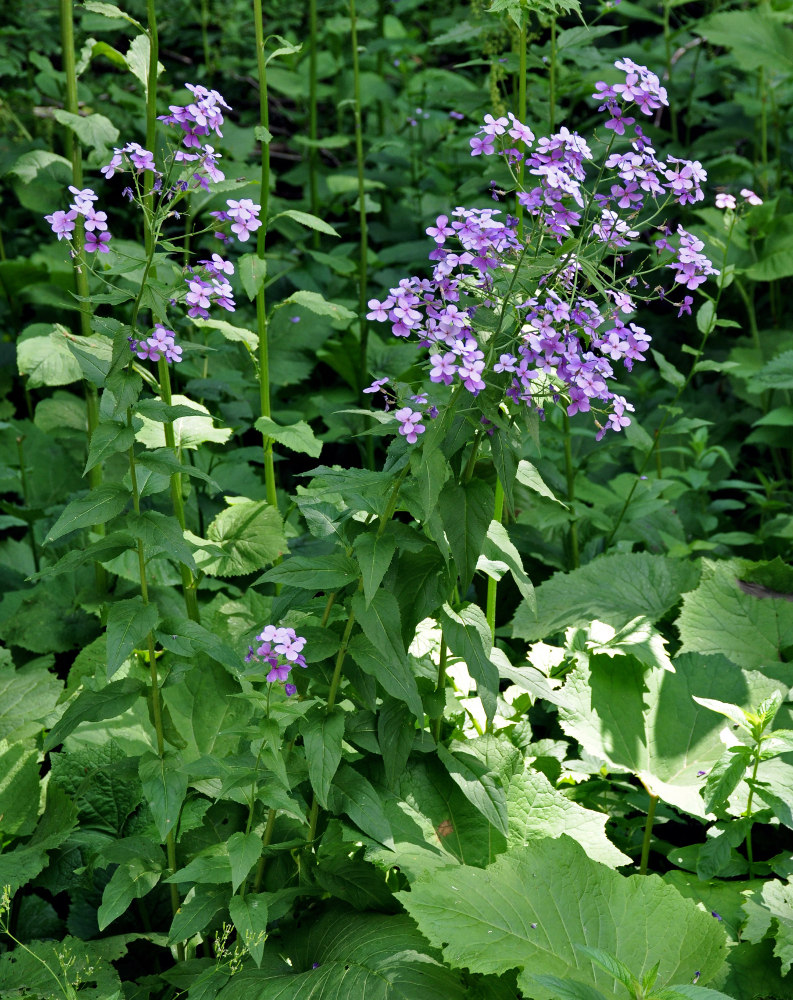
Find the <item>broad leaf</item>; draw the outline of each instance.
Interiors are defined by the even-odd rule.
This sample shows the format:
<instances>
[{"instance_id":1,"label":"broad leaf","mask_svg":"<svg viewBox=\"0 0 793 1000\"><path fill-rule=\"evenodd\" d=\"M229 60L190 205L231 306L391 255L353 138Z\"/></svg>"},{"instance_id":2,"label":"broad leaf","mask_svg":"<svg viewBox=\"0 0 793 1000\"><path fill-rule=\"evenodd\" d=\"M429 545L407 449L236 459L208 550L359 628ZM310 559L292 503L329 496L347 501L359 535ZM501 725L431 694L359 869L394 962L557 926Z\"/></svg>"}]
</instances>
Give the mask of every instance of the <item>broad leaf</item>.
<instances>
[{"instance_id":1,"label":"broad leaf","mask_svg":"<svg viewBox=\"0 0 793 1000\"><path fill-rule=\"evenodd\" d=\"M277 509L262 501L253 501L241 498L233 498L231 505L217 516L208 528L207 539L219 547L221 554L200 551L196 553L196 564L206 573L213 576L226 577L247 574L263 568L276 560L287 548L282 519Z\"/></svg>"},{"instance_id":2,"label":"broad leaf","mask_svg":"<svg viewBox=\"0 0 793 1000\"><path fill-rule=\"evenodd\" d=\"M452 779L472 805L480 811L492 825L506 837L508 829L506 793L499 780L478 758L459 749L452 753L440 743L437 748L438 756Z\"/></svg>"},{"instance_id":3,"label":"broad leaf","mask_svg":"<svg viewBox=\"0 0 793 1000\"><path fill-rule=\"evenodd\" d=\"M322 449L322 443L315 435L309 424L302 420L287 426L280 425L270 418L264 416L257 419L254 426L264 435L270 438L278 444L296 452L306 454L314 458L318 458Z\"/></svg>"},{"instance_id":4,"label":"broad leaf","mask_svg":"<svg viewBox=\"0 0 793 1000\"><path fill-rule=\"evenodd\" d=\"M88 494L73 501L68 505L50 530L45 541L52 542L74 530L105 523L123 511L129 501L130 495L126 488L116 483L106 483L91 490Z\"/></svg>"},{"instance_id":5,"label":"broad leaf","mask_svg":"<svg viewBox=\"0 0 793 1000\"><path fill-rule=\"evenodd\" d=\"M393 846L392 832L379 795L369 781L347 764L342 763L337 771L329 792L329 808L336 813L345 813L364 832L385 846Z\"/></svg>"},{"instance_id":6,"label":"broad leaf","mask_svg":"<svg viewBox=\"0 0 793 1000\"><path fill-rule=\"evenodd\" d=\"M586 565L569 573L558 573L536 589L536 612L525 602L520 605L513 621L513 635L532 643L572 626L588 626L594 618L620 629L639 615L654 623L680 599L680 595L696 584L698 570L695 565L645 553L632 553L601 557Z\"/></svg>"},{"instance_id":7,"label":"broad leaf","mask_svg":"<svg viewBox=\"0 0 793 1000\"><path fill-rule=\"evenodd\" d=\"M373 533L365 533L360 535L355 539L354 546L355 553L360 567L363 584L364 594L367 605L371 603L390 564L396 549L396 540L391 534L378 535Z\"/></svg>"},{"instance_id":8,"label":"broad leaf","mask_svg":"<svg viewBox=\"0 0 793 1000\"><path fill-rule=\"evenodd\" d=\"M27 376L27 384L29 388L64 385L79 381L82 377L81 367L70 351L67 342L68 331L58 324L52 326L37 324L26 329L40 333L19 340L17 346L17 363L20 375Z\"/></svg>"},{"instance_id":9,"label":"broad leaf","mask_svg":"<svg viewBox=\"0 0 793 1000\"><path fill-rule=\"evenodd\" d=\"M440 516L460 579L461 592L465 593L473 577L478 559L482 551L484 539L493 516L494 506L494 495L489 486L480 480L472 480L463 486L452 480L445 484L438 501Z\"/></svg>"},{"instance_id":10,"label":"broad leaf","mask_svg":"<svg viewBox=\"0 0 793 1000\"><path fill-rule=\"evenodd\" d=\"M267 934L268 911L267 894L256 894L250 893L245 896L233 895L229 903L229 913L240 938L248 950L257 966L261 966Z\"/></svg>"},{"instance_id":11,"label":"broad leaf","mask_svg":"<svg viewBox=\"0 0 793 1000\"><path fill-rule=\"evenodd\" d=\"M328 791L341 759L345 722L345 714L339 710L334 712L308 715L301 720L300 729L304 741L310 781L315 794L322 808L327 809Z\"/></svg>"},{"instance_id":12,"label":"broad leaf","mask_svg":"<svg viewBox=\"0 0 793 1000\"><path fill-rule=\"evenodd\" d=\"M569 838L539 840L500 857L484 874L480 870L463 866L438 869L412 883L411 891L397 894L430 943L443 948L444 957L451 965L485 973L501 973L518 967L518 987L537 997L532 973L576 980L599 989L610 1000L623 1000L622 988L615 991L613 978L587 959L575 946L591 944L615 955L640 977L659 961L659 983L689 982L697 970L705 983L722 967L726 951L724 933L715 920L655 876L623 876L589 859L582 848ZM675 935L657 933L658 927L675 928Z\"/></svg>"},{"instance_id":13,"label":"broad leaf","mask_svg":"<svg viewBox=\"0 0 793 1000\"><path fill-rule=\"evenodd\" d=\"M156 626L159 619L159 614L156 606L152 604L144 604L141 596L114 602L110 605L107 622L107 676L109 680L117 672L134 649L142 645L148 635Z\"/></svg>"},{"instance_id":14,"label":"broad leaf","mask_svg":"<svg viewBox=\"0 0 793 1000\"><path fill-rule=\"evenodd\" d=\"M103 930L116 918L126 912L133 900L141 898L151 891L159 881L162 873L161 869L153 869L149 860L136 859L119 865L104 890L101 903L97 915L99 930Z\"/></svg>"},{"instance_id":15,"label":"broad leaf","mask_svg":"<svg viewBox=\"0 0 793 1000\"><path fill-rule=\"evenodd\" d=\"M489 720L495 715L499 679L498 670L491 659L492 637L485 617L478 605L466 604L457 611L453 610L450 605L445 604L440 613L440 623L443 628L444 638L451 652L465 661L468 670L477 685L477 691Z\"/></svg>"},{"instance_id":16,"label":"broad leaf","mask_svg":"<svg viewBox=\"0 0 793 1000\"><path fill-rule=\"evenodd\" d=\"M140 760L139 771L144 794L151 810L160 838L164 841L168 833L175 827L187 789L187 775L181 758L175 753L167 752L163 758L158 757L153 754L144 755Z\"/></svg>"},{"instance_id":17,"label":"broad leaf","mask_svg":"<svg viewBox=\"0 0 793 1000\"><path fill-rule=\"evenodd\" d=\"M60 744L84 721L98 721L119 717L137 700L146 688L142 681L128 677L121 680L112 682L98 690L82 689L69 704L61 718L50 731L44 742L44 750L47 751Z\"/></svg>"}]
</instances>

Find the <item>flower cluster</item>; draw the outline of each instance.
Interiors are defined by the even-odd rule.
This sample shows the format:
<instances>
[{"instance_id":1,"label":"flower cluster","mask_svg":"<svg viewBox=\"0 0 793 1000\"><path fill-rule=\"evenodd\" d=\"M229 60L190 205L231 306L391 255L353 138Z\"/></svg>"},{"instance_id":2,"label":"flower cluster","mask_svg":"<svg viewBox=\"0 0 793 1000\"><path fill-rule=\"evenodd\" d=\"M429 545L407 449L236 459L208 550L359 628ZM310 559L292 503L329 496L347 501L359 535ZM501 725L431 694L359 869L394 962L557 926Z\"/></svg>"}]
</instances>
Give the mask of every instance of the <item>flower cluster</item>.
<instances>
[{"instance_id":1,"label":"flower cluster","mask_svg":"<svg viewBox=\"0 0 793 1000\"><path fill-rule=\"evenodd\" d=\"M131 351L140 359L158 362L163 355L168 363L179 363L182 359L182 348L176 344L174 331L169 330L161 324L156 323L152 335L146 339L136 340L132 337L128 337Z\"/></svg>"},{"instance_id":2,"label":"flower cluster","mask_svg":"<svg viewBox=\"0 0 793 1000\"><path fill-rule=\"evenodd\" d=\"M729 193L719 192L715 198L715 204L717 208L735 210L737 207L737 202L735 196ZM740 193L746 204L753 206L758 206L763 204L763 200L751 189L743 188Z\"/></svg>"},{"instance_id":3,"label":"flower cluster","mask_svg":"<svg viewBox=\"0 0 793 1000\"><path fill-rule=\"evenodd\" d=\"M250 646L244 662L260 661L270 667L265 679L270 683L285 682L285 691L288 697L295 694L297 689L295 685L287 681L293 666L307 667L302 651L306 641L304 637L297 636L294 629L267 625L257 637L258 647Z\"/></svg>"},{"instance_id":4,"label":"flower cluster","mask_svg":"<svg viewBox=\"0 0 793 1000\"><path fill-rule=\"evenodd\" d=\"M115 148L110 162L99 169L108 181L117 173L125 172L124 161L126 158L138 174L149 171L157 177L161 176L155 165L153 153L145 149L135 142L130 142L123 147Z\"/></svg>"},{"instance_id":5,"label":"flower cluster","mask_svg":"<svg viewBox=\"0 0 793 1000\"><path fill-rule=\"evenodd\" d=\"M234 312L236 307L232 287L225 277L234 273L234 265L217 254L213 254L211 258L198 262L204 269L204 278L191 267L187 268L185 280L187 285L185 300L189 307L187 316L206 319L209 317L209 308L214 304L220 306L230 312Z\"/></svg>"},{"instance_id":6,"label":"flower cluster","mask_svg":"<svg viewBox=\"0 0 793 1000\"><path fill-rule=\"evenodd\" d=\"M640 280L630 273L620 276L624 251L633 247L640 234L639 214L649 200L685 205L701 201L706 174L700 163L669 156L662 162L629 111L634 106L647 117L669 103L657 75L625 58L615 64L626 79L613 85L598 82L595 97L609 116L605 127L631 145L627 152L613 151L611 141L595 185L587 184L587 166L594 159L589 143L565 127L550 136L538 137L512 114L496 118L489 114L470 143L472 156L502 154L512 172L518 164L534 186L517 192L518 202L534 222L525 243L518 236L517 220L491 209L458 208L425 230L436 244L429 256L435 263L431 278L405 277L383 300L370 299L368 320L389 323L393 334L429 349L429 382L449 387L456 383L476 397L489 383L503 388L505 404L543 410L544 401L562 402L569 415L595 410L599 440L607 429L618 431L629 424L633 406L610 388L618 361L628 370L647 353L651 336L630 318L637 308L629 292ZM547 235L560 244L582 226L581 241L616 255L611 286L597 293L589 280L589 263L571 253L558 258L555 270L522 276L523 255L530 246L533 260ZM702 252L705 244L678 226L679 248L663 238L656 242L658 251L671 250L675 257L662 263L673 271L675 284L693 290L717 271ZM400 403L394 414L401 434L412 444L425 429L424 419L438 415L434 406L423 412ZM481 308L500 311L497 333L477 330ZM379 378L365 392L383 392L389 405L399 397ZM685 296L679 312L689 312L693 299Z\"/></svg>"},{"instance_id":7,"label":"flower cluster","mask_svg":"<svg viewBox=\"0 0 793 1000\"><path fill-rule=\"evenodd\" d=\"M215 90L210 90L202 86L188 83L184 85L193 95L194 100L186 106L173 105L169 106L170 114L158 118L167 124L179 126L184 132L183 143L186 148L201 148L200 139L214 131L218 137L222 136L220 128L224 121L223 110L232 110L222 96Z\"/></svg>"},{"instance_id":8,"label":"flower cluster","mask_svg":"<svg viewBox=\"0 0 793 1000\"><path fill-rule=\"evenodd\" d=\"M79 189L74 186L69 186L69 191L74 195L74 200L70 205L68 211L60 210L44 217L59 240L65 239L69 242L75 229L77 217L82 215L85 235L84 249L88 252L108 253L111 235L107 230L107 216L105 212L96 210L94 204L97 200L97 196L91 188Z\"/></svg>"},{"instance_id":9,"label":"flower cluster","mask_svg":"<svg viewBox=\"0 0 793 1000\"><path fill-rule=\"evenodd\" d=\"M250 199L242 199L238 201L233 199L227 199L227 210L209 213L221 222L232 221L231 230L240 242L246 242L251 234L260 228L263 222L258 218L261 207ZM216 236L226 242L230 242L230 238L217 231Z\"/></svg>"}]
</instances>

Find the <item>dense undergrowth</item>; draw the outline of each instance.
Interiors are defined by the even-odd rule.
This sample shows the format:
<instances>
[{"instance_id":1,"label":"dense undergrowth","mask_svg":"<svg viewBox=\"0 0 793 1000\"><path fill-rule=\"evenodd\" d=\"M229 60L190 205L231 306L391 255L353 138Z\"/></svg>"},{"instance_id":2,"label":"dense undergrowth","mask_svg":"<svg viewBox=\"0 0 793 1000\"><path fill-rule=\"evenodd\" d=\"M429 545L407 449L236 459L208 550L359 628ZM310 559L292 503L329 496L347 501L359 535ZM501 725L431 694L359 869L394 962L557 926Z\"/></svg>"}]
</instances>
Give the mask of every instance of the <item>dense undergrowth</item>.
<instances>
[{"instance_id":1,"label":"dense undergrowth","mask_svg":"<svg viewBox=\"0 0 793 1000\"><path fill-rule=\"evenodd\" d=\"M793 270L790 182L793 10L788 3L587 2L315 0L303 5L175 0L62 3L0 14L0 582L0 997L117 1000L318 1000L787 998L793 995L793 573L791 545L793 339L786 299Z\"/></svg>"}]
</instances>

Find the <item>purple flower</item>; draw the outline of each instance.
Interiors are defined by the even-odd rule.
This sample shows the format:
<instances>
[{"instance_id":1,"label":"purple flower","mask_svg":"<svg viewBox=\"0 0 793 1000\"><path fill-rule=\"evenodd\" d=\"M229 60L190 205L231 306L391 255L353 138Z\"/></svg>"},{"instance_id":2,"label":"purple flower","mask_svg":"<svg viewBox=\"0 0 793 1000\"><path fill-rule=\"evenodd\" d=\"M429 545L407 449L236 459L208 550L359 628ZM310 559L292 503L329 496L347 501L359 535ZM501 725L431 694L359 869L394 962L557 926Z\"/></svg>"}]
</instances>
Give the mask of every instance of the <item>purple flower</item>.
<instances>
[{"instance_id":1,"label":"purple flower","mask_svg":"<svg viewBox=\"0 0 793 1000\"><path fill-rule=\"evenodd\" d=\"M372 382L370 386L362 390L365 393L375 393L381 390L381 387L389 382L387 377L385 378L379 379Z\"/></svg>"},{"instance_id":2,"label":"purple flower","mask_svg":"<svg viewBox=\"0 0 793 1000\"><path fill-rule=\"evenodd\" d=\"M110 232L96 232L92 231L86 233L85 242L85 251L92 252L109 253L109 248L107 245L111 238Z\"/></svg>"},{"instance_id":3,"label":"purple flower","mask_svg":"<svg viewBox=\"0 0 793 1000\"><path fill-rule=\"evenodd\" d=\"M720 209L736 209L736 201L735 196L724 192L718 192L715 197L715 206Z\"/></svg>"},{"instance_id":4,"label":"purple flower","mask_svg":"<svg viewBox=\"0 0 793 1000\"><path fill-rule=\"evenodd\" d=\"M414 411L409 407L405 407L396 411L394 415L400 424L399 433L407 438L408 443L412 444L417 441L417 436L425 431L425 426L419 422L423 416L418 412Z\"/></svg>"},{"instance_id":5,"label":"purple flower","mask_svg":"<svg viewBox=\"0 0 793 1000\"><path fill-rule=\"evenodd\" d=\"M161 120L168 124L180 127L184 133L183 143L186 148L200 148L201 144L199 140L213 131L220 137L222 135L220 128L224 121L222 109L231 110L229 106L218 92L199 85L185 84L186 89L190 91L194 100L186 106L173 105L169 107L170 115L159 116Z\"/></svg>"},{"instance_id":6,"label":"purple flower","mask_svg":"<svg viewBox=\"0 0 793 1000\"><path fill-rule=\"evenodd\" d=\"M751 205L756 206L762 205L763 201L755 192L747 188L743 188L740 193L743 198Z\"/></svg>"},{"instance_id":7,"label":"purple flower","mask_svg":"<svg viewBox=\"0 0 793 1000\"><path fill-rule=\"evenodd\" d=\"M231 230L241 242L247 241L252 232L256 231L262 224L258 217L261 207L250 199L243 199L239 201L228 199L227 203L228 209L227 217L233 220Z\"/></svg>"},{"instance_id":8,"label":"purple flower","mask_svg":"<svg viewBox=\"0 0 793 1000\"><path fill-rule=\"evenodd\" d=\"M293 666L307 667L302 651L306 641L304 637L297 636L294 629L267 625L255 639L259 644L257 648L249 647L249 652L245 659L247 663L258 660L270 668L265 679L270 683L287 682ZM297 688L293 683L285 683L285 693L289 696L295 695Z\"/></svg>"},{"instance_id":9,"label":"purple flower","mask_svg":"<svg viewBox=\"0 0 793 1000\"><path fill-rule=\"evenodd\" d=\"M50 224L52 230L57 236L59 241L64 238L68 240L75 227L75 221L79 212L73 209L68 212L60 210L44 217L46 221Z\"/></svg>"},{"instance_id":10,"label":"purple flower","mask_svg":"<svg viewBox=\"0 0 793 1000\"><path fill-rule=\"evenodd\" d=\"M684 313L690 315L691 315L691 307L694 301L691 296L684 296L683 300L680 306L678 313L678 318L681 318Z\"/></svg>"},{"instance_id":11,"label":"purple flower","mask_svg":"<svg viewBox=\"0 0 793 1000\"><path fill-rule=\"evenodd\" d=\"M476 136L472 137L469 141L472 156L483 155L490 155L494 153L494 141L491 135L487 134L481 139Z\"/></svg>"}]
</instances>

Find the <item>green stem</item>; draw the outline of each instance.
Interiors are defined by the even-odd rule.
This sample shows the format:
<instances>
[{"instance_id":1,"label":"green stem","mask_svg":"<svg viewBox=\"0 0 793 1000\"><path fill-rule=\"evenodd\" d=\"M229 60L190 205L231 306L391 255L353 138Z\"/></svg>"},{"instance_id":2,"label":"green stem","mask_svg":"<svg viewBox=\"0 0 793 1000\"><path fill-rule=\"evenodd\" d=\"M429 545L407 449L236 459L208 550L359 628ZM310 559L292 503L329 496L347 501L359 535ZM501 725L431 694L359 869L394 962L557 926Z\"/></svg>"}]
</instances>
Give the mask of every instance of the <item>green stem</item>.
<instances>
[{"instance_id":1,"label":"green stem","mask_svg":"<svg viewBox=\"0 0 793 1000\"><path fill-rule=\"evenodd\" d=\"M155 0L147 0L147 34L149 41L149 59L146 88L146 149L156 155L157 104L157 75L159 50ZM147 255L153 251L154 240L153 231L154 201L153 193L154 175L151 171L143 171L144 240Z\"/></svg>"},{"instance_id":2,"label":"green stem","mask_svg":"<svg viewBox=\"0 0 793 1000\"><path fill-rule=\"evenodd\" d=\"M17 436L16 440L20 472L23 500L26 508L30 507L29 491L23 444L24 442L24 436ZM40 567L38 546L35 537L33 522L28 522L28 532L30 541L35 572L38 573Z\"/></svg>"},{"instance_id":3,"label":"green stem","mask_svg":"<svg viewBox=\"0 0 793 1000\"><path fill-rule=\"evenodd\" d=\"M672 65L673 67L672 52L672 44L670 24L670 15L671 5L670 0L664 0L663 5L663 30L665 50L666 70L667 83L671 88ZM670 103L670 122L673 141L675 145L678 143L678 121L674 103Z\"/></svg>"},{"instance_id":4,"label":"green stem","mask_svg":"<svg viewBox=\"0 0 793 1000\"><path fill-rule=\"evenodd\" d=\"M368 280L367 267L368 259L368 237L365 195L364 161L361 110L357 25L355 0L349 0L349 14L351 22L351 36L354 100L353 104L357 171L359 215L359 322L360 340L359 373L361 380L365 380L367 371L367 347L368 325L366 320L367 302L366 292Z\"/></svg>"},{"instance_id":5,"label":"green stem","mask_svg":"<svg viewBox=\"0 0 793 1000\"><path fill-rule=\"evenodd\" d=\"M260 406L262 416L271 417L268 327L265 286L263 281L256 296ZM269 108L263 28L262 0L253 0L253 9L259 92L260 125L269 131ZM261 215L262 224L257 233L257 256L261 262L260 267L264 271L269 207L270 175L270 160L269 143L262 139L261 146L260 196L262 206ZM263 434L263 452L266 496L269 504L277 508L277 499L272 439Z\"/></svg>"},{"instance_id":6,"label":"green stem","mask_svg":"<svg viewBox=\"0 0 793 1000\"><path fill-rule=\"evenodd\" d=\"M527 40L526 19L528 15L525 11L521 18L521 23L519 33L519 67L518 90L518 118L520 122L525 123L527 114L527 99L526 90L527 62L526 54L527 46ZM523 205L516 198L516 216L518 220L518 237L522 242L523 236ZM524 190L524 177L525 167L523 159L520 160L517 176L519 192Z\"/></svg>"},{"instance_id":7,"label":"green stem","mask_svg":"<svg viewBox=\"0 0 793 1000\"><path fill-rule=\"evenodd\" d=\"M318 176L318 149L316 145L318 135L317 122L317 0L309 0L309 138L310 142L308 162L309 172L309 200L311 211L314 215L319 215ZM315 230L312 235L314 248L318 248L320 244L319 237L319 232Z\"/></svg>"},{"instance_id":8,"label":"green stem","mask_svg":"<svg viewBox=\"0 0 793 1000\"><path fill-rule=\"evenodd\" d=\"M202 43L204 63L204 71L207 76L211 76L211 56L208 33L208 28L211 18L209 0L201 0L201 27Z\"/></svg>"},{"instance_id":9,"label":"green stem","mask_svg":"<svg viewBox=\"0 0 793 1000\"><path fill-rule=\"evenodd\" d=\"M487 585L486 612L486 617L493 639L495 639L495 629L496 607L497 589L498 581L488 576ZM504 491L500 480L497 476L496 482L493 520L501 523L503 515L504 499Z\"/></svg>"},{"instance_id":10,"label":"green stem","mask_svg":"<svg viewBox=\"0 0 793 1000\"><path fill-rule=\"evenodd\" d=\"M573 462L570 423L569 418L565 412L563 416L565 465L567 488L567 499L570 506L569 538L571 569L578 568L580 564L579 543L578 537L577 522L574 511L576 470Z\"/></svg>"},{"instance_id":11,"label":"green stem","mask_svg":"<svg viewBox=\"0 0 793 1000\"><path fill-rule=\"evenodd\" d=\"M162 760L165 753L164 730L162 712L162 704L157 669L155 645L153 631L147 633L147 643L149 668L152 691L152 712L156 736L157 754ZM146 572L144 548L142 538L137 538L137 549L141 594L144 606L149 605L149 593ZM130 476L132 488L133 508L136 515L140 515L140 493L137 478L134 444L130 446L128 453ZM176 871L176 855L174 835L172 829L166 836L165 846L170 872ZM169 885L172 911L175 916L180 906L178 888L176 884ZM127 426L132 428L132 411L127 409ZM184 960L184 946L179 944L180 960Z\"/></svg>"},{"instance_id":12,"label":"green stem","mask_svg":"<svg viewBox=\"0 0 793 1000\"><path fill-rule=\"evenodd\" d=\"M65 80L65 92L64 109L71 114L79 114L76 65L74 45L73 10L73 0L60 0L60 20L63 69ZM87 269L84 254L84 231L81 218L73 233L74 253L74 272L76 292L78 296L80 331L83 336L91 336L91 308ZM71 129L65 129L65 142L67 155L71 162L73 185L82 189L83 181L82 156L80 141ZM98 393L93 383L84 380L88 429L88 448L99 421ZM98 592L102 594L106 589L106 570L100 563L93 563ZM94 488L102 483L102 470L100 462L88 472L89 487ZM97 525L93 528L99 535L104 534L104 525Z\"/></svg>"},{"instance_id":13,"label":"green stem","mask_svg":"<svg viewBox=\"0 0 793 1000\"><path fill-rule=\"evenodd\" d=\"M180 562L180 571L184 598L188 617L199 623L200 617L197 598L196 581L189 566ZM170 489L173 510L182 531L186 528L184 501L182 493L182 479L181 472L177 471L170 476ZM162 356L158 363L158 370L161 398L167 406L172 405L170 374L167 361ZM181 453L176 443L173 422L165 421L164 428L166 444L172 451L177 461L181 461Z\"/></svg>"},{"instance_id":14,"label":"green stem","mask_svg":"<svg viewBox=\"0 0 793 1000\"><path fill-rule=\"evenodd\" d=\"M446 674L448 650L442 633L441 640L438 672L436 684L436 694L439 695L444 691L446 680ZM442 705L440 715L433 719L431 723L431 730L436 743L440 741L441 730L444 714Z\"/></svg>"},{"instance_id":15,"label":"green stem","mask_svg":"<svg viewBox=\"0 0 793 1000\"><path fill-rule=\"evenodd\" d=\"M752 813L753 797L760 759L760 743L755 749L754 762L746 808L744 815L747 819L751 819ZM749 868L748 875L750 879L753 877L753 870L754 862L753 857L752 834L752 824L750 823L746 836L746 851Z\"/></svg>"},{"instance_id":16,"label":"green stem","mask_svg":"<svg viewBox=\"0 0 793 1000\"><path fill-rule=\"evenodd\" d=\"M556 18L552 16L551 21L550 56L549 79L549 101L550 105L549 114L549 130L553 133L555 126L555 108L556 76Z\"/></svg>"},{"instance_id":17,"label":"green stem","mask_svg":"<svg viewBox=\"0 0 793 1000\"><path fill-rule=\"evenodd\" d=\"M649 803L645 825L641 854L639 874L646 875L647 871L651 841L653 824L657 806L659 800L659 796L650 793L649 798Z\"/></svg>"}]
</instances>

